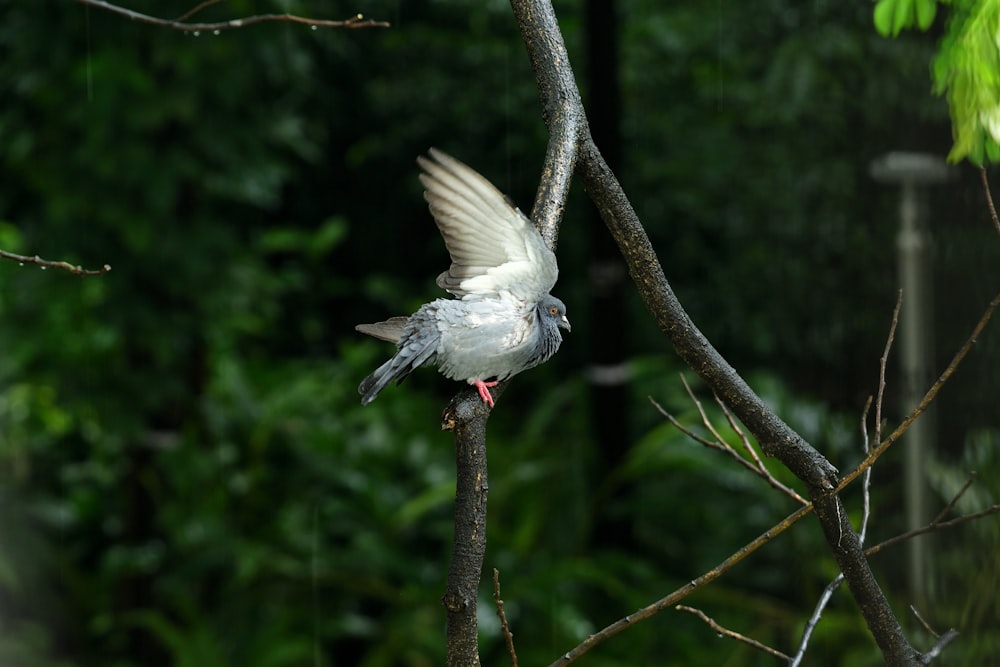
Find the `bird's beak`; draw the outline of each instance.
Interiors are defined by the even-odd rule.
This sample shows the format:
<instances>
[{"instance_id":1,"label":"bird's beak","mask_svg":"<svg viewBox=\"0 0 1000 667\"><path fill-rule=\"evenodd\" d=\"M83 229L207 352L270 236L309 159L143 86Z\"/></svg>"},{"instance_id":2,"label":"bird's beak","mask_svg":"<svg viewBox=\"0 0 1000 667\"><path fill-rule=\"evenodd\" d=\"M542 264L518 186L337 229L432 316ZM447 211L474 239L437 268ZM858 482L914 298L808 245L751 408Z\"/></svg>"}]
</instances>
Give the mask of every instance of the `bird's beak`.
<instances>
[{"instance_id":1,"label":"bird's beak","mask_svg":"<svg viewBox=\"0 0 1000 667\"><path fill-rule=\"evenodd\" d=\"M561 318L558 324L559 327L564 328L568 331L571 331L571 325L567 318L564 314Z\"/></svg>"}]
</instances>

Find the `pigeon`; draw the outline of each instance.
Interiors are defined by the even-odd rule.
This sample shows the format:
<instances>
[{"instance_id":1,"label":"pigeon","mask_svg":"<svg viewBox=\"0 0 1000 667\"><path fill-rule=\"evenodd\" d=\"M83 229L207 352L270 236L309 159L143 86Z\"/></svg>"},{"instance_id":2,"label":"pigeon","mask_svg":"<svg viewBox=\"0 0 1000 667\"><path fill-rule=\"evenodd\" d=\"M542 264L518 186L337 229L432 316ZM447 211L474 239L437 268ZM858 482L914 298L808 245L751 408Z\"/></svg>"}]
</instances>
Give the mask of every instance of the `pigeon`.
<instances>
[{"instance_id":1,"label":"pigeon","mask_svg":"<svg viewBox=\"0 0 1000 667\"><path fill-rule=\"evenodd\" d=\"M481 399L493 408L495 402L489 389L520 372L543 363L556 353L562 341L561 329L571 330L564 303L549 293L558 278L556 255L548 248L530 219L478 172L433 147L426 156L417 157L425 197L451 258L451 267L437 277L437 284L455 298L440 298L424 305L409 317L395 317L380 323L358 325L355 330L397 344L396 354L363 380L358 389L366 406L391 382L401 383L417 366L436 365L443 376L475 386Z\"/></svg>"}]
</instances>

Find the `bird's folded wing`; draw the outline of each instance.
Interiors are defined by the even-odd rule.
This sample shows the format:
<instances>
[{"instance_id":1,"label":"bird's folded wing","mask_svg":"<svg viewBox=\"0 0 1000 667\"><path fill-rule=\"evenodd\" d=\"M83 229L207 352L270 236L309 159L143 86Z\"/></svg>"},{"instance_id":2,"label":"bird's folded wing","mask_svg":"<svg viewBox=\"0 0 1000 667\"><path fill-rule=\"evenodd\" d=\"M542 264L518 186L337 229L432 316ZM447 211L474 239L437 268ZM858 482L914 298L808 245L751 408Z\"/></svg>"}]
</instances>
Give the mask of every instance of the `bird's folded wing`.
<instances>
[{"instance_id":1,"label":"bird's folded wing","mask_svg":"<svg viewBox=\"0 0 1000 667\"><path fill-rule=\"evenodd\" d=\"M451 267L437 278L439 286L459 297L496 295L505 291L526 302L536 302L551 290L558 276L556 260L529 219L505 197L486 179L468 166L431 147L428 158L419 157L418 162L423 171L420 178L425 188L425 198L444 239L452 261Z\"/></svg>"}]
</instances>

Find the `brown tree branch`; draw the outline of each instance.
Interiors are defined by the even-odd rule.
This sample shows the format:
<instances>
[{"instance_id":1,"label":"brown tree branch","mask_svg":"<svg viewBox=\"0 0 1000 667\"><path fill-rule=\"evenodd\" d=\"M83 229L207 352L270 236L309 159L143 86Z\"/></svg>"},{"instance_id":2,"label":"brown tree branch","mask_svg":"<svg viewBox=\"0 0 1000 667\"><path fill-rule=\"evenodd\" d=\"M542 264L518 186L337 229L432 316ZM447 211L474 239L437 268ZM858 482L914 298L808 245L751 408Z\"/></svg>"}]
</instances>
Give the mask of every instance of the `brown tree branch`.
<instances>
[{"instance_id":1,"label":"brown tree branch","mask_svg":"<svg viewBox=\"0 0 1000 667\"><path fill-rule=\"evenodd\" d=\"M241 28L256 24L268 22L285 22L302 24L314 28L339 28L350 29L391 27L388 22L365 19L360 13L345 20L331 20L315 19L288 14L262 14L218 22L202 22L196 23L186 22L187 18L215 2L211 1L203 2L177 19L164 19L137 12L103 0L74 0L81 4L98 8L127 18L139 22L160 27L192 33L205 32L215 32Z\"/></svg>"},{"instance_id":2,"label":"brown tree branch","mask_svg":"<svg viewBox=\"0 0 1000 667\"><path fill-rule=\"evenodd\" d=\"M456 473L455 524L452 552L442 603L446 610L446 664L450 667L478 667L480 663L478 648L477 593L485 552L488 485L486 447L486 424L490 411L475 391L465 390L454 397L442 414L442 429L454 431L456 452ZM498 386L493 393L496 398L503 392L503 386Z\"/></svg>"},{"instance_id":3,"label":"brown tree branch","mask_svg":"<svg viewBox=\"0 0 1000 667\"><path fill-rule=\"evenodd\" d=\"M914 665L917 654L904 635L900 625L872 573L838 495L833 491L837 485L837 471L828 461L776 415L719 354L690 319L668 283L649 240L626 195L592 139L563 39L551 3L547 0L512 0L512 7L533 66L550 139L543 178L534 213L543 229L549 216L560 211L568 190L568 176L556 180L557 168L576 171L620 248L645 304L682 359L705 380L755 436L766 454L778 458L800 479L806 483L825 536L866 621L889 665ZM558 183L547 184L549 175Z\"/></svg>"},{"instance_id":4,"label":"brown tree branch","mask_svg":"<svg viewBox=\"0 0 1000 667\"><path fill-rule=\"evenodd\" d=\"M100 269L92 270L84 269L79 265L73 265L64 261L51 261L42 259L38 255L32 256L26 256L13 253L0 249L0 258L6 259L17 262L22 265L26 264L30 264L38 266L44 270L48 268L54 268L67 271L75 275L84 276L91 276L102 275L111 271L111 266L106 264Z\"/></svg>"},{"instance_id":5,"label":"brown tree branch","mask_svg":"<svg viewBox=\"0 0 1000 667\"><path fill-rule=\"evenodd\" d=\"M678 611L685 611L696 615L712 629L720 635L726 636L746 644L772 656L786 661L790 659L788 655L780 651L730 629L724 627L708 616L702 611L698 609L683 605L679 605L675 607Z\"/></svg>"}]
</instances>

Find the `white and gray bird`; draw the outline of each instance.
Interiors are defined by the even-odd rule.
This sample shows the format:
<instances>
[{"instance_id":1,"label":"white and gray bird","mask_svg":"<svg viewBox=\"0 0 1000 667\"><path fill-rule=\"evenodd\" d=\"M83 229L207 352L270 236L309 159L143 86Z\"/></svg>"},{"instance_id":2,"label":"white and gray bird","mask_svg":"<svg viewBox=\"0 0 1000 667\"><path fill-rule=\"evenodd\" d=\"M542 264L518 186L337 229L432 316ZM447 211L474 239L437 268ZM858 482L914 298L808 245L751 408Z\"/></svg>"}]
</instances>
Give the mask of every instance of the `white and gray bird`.
<instances>
[{"instance_id":1,"label":"white and gray bird","mask_svg":"<svg viewBox=\"0 0 1000 667\"><path fill-rule=\"evenodd\" d=\"M558 349L563 340L559 328L571 329L563 302L549 294L558 277L557 261L530 220L479 173L441 151L431 148L428 157L418 157L425 199L443 237L452 261L450 268L438 276L436 283L456 297L428 302L409 317L394 317L384 322L358 325L356 330L396 344L396 354L361 382L362 404L368 404L392 381L399 383L418 366L435 364L447 378L465 381L476 387L482 400L491 406L495 403L488 389L520 372L546 362Z\"/></svg>"}]
</instances>

